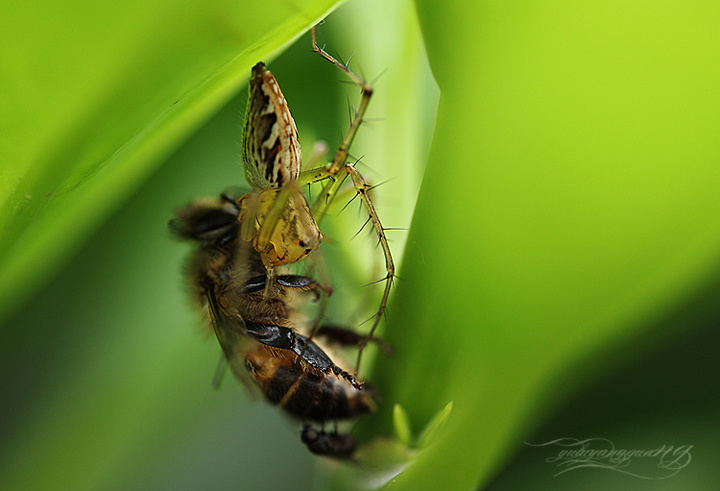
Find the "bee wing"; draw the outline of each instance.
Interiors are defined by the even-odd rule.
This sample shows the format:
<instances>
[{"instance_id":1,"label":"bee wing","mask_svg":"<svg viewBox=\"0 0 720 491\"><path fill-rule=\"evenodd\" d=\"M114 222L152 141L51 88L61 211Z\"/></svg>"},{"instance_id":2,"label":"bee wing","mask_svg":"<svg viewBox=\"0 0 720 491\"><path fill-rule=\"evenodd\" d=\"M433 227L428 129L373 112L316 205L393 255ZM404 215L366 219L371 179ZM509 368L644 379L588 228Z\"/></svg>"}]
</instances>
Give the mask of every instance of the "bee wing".
<instances>
[{"instance_id":1,"label":"bee wing","mask_svg":"<svg viewBox=\"0 0 720 491\"><path fill-rule=\"evenodd\" d=\"M213 381L214 387L218 388L224 372L225 362L229 366L235 376L248 390L251 394L255 396L255 388L244 364L245 353L248 348L248 343L252 342L245 333L246 329L243 319L238 315L233 315L227 312L219 305L213 286L206 288L208 310L213 328L224 354L224 361L220 362Z\"/></svg>"},{"instance_id":2,"label":"bee wing","mask_svg":"<svg viewBox=\"0 0 720 491\"><path fill-rule=\"evenodd\" d=\"M243 161L247 180L253 187L263 189L282 187L285 184L298 178L301 165L301 154L296 126L284 97L273 75L262 62L253 67L249 87L249 96L243 131Z\"/></svg>"}]
</instances>

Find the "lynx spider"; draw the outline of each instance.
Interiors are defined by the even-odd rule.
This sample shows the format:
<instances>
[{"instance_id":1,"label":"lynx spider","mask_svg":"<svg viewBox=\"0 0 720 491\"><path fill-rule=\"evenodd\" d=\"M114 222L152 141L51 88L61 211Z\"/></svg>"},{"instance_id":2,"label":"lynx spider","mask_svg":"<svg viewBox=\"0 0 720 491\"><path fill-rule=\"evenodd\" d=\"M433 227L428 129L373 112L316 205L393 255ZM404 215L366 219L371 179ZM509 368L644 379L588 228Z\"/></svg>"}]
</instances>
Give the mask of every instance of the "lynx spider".
<instances>
[{"instance_id":1,"label":"lynx spider","mask_svg":"<svg viewBox=\"0 0 720 491\"><path fill-rule=\"evenodd\" d=\"M243 240L252 241L254 248L260 253L268 274L267 292L275 277L274 266L300 261L320 245L322 237L317 224L325 215L331 202L349 175L368 213L383 252L387 275L376 282L385 281L383 295L378 309L369 320L373 321L370 330L358 347L355 374L359 369L362 352L372 337L384 313L395 274L395 267L384 229L370 197L371 186L352 163L347 162L349 149L362 121L374 89L345 65L338 61L317 44L316 29L312 27L312 50L344 72L362 91L361 100L341 143L331 161L325 165L301 171L301 156L296 127L286 101L276 81L264 64L259 63L253 68L247 109L243 131L243 161L248 182L253 186L255 192L246 194L238 200ZM322 181L328 181L310 208L300 191L300 187ZM319 325L319 317L314 324L308 338L312 338Z\"/></svg>"}]
</instances>

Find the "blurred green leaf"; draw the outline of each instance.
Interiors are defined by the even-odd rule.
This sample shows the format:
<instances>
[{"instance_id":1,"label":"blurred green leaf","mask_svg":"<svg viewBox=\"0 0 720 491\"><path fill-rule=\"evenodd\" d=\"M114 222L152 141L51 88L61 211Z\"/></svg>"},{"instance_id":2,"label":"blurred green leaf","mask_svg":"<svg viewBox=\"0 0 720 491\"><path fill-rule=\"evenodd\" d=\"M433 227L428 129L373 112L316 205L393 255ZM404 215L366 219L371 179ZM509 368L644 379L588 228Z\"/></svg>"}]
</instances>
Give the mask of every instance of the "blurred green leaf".
<instances>
[{"instance_id":1,"label":"blurred green leaf","mask_svg":"<svg viewBox=\"0 0 720 491\"><path fill-rule=\"evenodd\" d=\"M22 2L5 2L0 20L0 94L0 259L0 316L5 316L62 262L91 232L92 228L138 186L175 147L244 85L250 66L289 43L326 13L336 1L314 0L297 5L282 1L183 3L153 0L98 4L87 2L29 4Z\"/></svg>"},{"instance_id":2,"label":"blurred green leaf","mask_svg":"<svg viewBox=\"0 0 720 491\"><path fill-rule=\"evenodd\" d=\"M419 436L418 438L417 445L418 449L422 450L436 441L440 435L451 415L453 406L452 402L450 402L436 414L433 417Z\"/></svg>"},{"instance_id":3,"label":"blurred green leaf","mask_svg":"<svg viewBox=\"0 0 720 491\"><path fill-rule=\"evenodd\" d=\"M196 334L201 324L183 292L182 259L188 250L169 238L166 226L174 208L197 196L215 194L229 185L243 183L239 156L240 124L246 96L241 95L186 145L102 228L52 283L26 308L17 312L4 323L0 344L3 392L12 403L2 408L0 471L2 489L73 488L116 488L199 487L249 489L292 482L299 487L310 484L313 459L301 443L294 423L262 401L251 402L235 381L227 377L219 394L209 386L219 357L217 343ZM357 98L356 88L340 83L343 74L310 51L307 37L281 59L270 64L296 117L306 153L314 140L322 136L335 146L346 124L346 98ZM414 47L413 55L377 81L378 92L372 104L367 134L381 136L384 147L393 145L393 137L384 127L412 136L411 127L424 129L423 148L428 148L437 95L420 52ZM405 225L412 210L404 196L416 194L425 157L409 161L415 169L413 179L403 179L403 167L419 150L413 138L403 144L414 148L401 161L387 159L374 148L358 150L367 155L362 167L372 180L394 179L377 190L379 205L391 211L385 200L395 199L392 185L405 190L396 206L394 226ZM360 41L348 34L353 12L321 27L321 40L346 57ZM406 90L418 71L424 75L414 88L434 95L433 103L416 110L420 116L406 123L402 112L385 107L416 108L413 100L398 97L397 90ZM405 53L384 47L382 39L370 47L388 54L361 68L374 78ZM341 301L356 296L357 289L339 280L334 313L339 321L347 321L351 313ZM349 241L356 229L349 234L329 234L329 254L353 251L363 240ZM396 12L384 20L390 25L407 23L405 10L389 5ZM414 41L419 41L417 28L411 24ZM354 273L361 285L368 277ZM351 271L354 261L343 261Z\"/></svg>"},{"instance_id":4,"label":"blurred green leaf","mask_svg":"<svg viewBox=\"0 0 720 491\"><path fill-rule=\"evenodd\" d=\"M410 447L413 443L413 437L412 432L406 411L404 409L401 404L395 404L393 408L393 424L395 437L403 446Z\"/></svg>"},{"instance_id":5,"label":"blurred green leaf","mask_svg":"<svg viewBox=\"0 0 720 491\"><path fill-rule=\"evenodd\" d=\"M453 400L453 414L436 444L421 453L392 483L400 489L468 489L487 482L522 433L571 392L618 358L630 343L650 342L653 327L699 292L717 275L720 252L720 150L717 137L720 122L718 29L718 6L709 2L659 4L652 2L616 2L572 6L562 2L445 3L416 1L433 72L442 92L433 144L408 239L401 276L388 317L387 339L397 351L391 360L379 359L376 375L382 395L405 406L413 427L422 427L439 408ZM388 431L390 418L387 409L376 431Z\"/></svg>"},{"instance_id":6,"label":"blurred green leaf","mask_svg":"<svg viewBox=\"0 0 720 491\"><path fill-rule=\"evenodd\" d=\"M565 409L564 428L610 438L620 435L691 444L717 425L715 405L697 402L717 392L694 382L701 374L718 374L716 364L706 363L668 387L654 380L656 366L668 358L683 367L698 353L711 360L714 336L697 346L683 338L699 311L689 307L717 274L720 246L718 114L717 6L696 2L679 5L616 2L593 5L418 1L419 27L410 3L349 2L321 28L321 40L344 58L354 51L353 67L376 85L368 119L352 149L368 179L385 183L375 191L384 225L403 228L414 211L410 232L391 235L397 259L407 242L383 335L395 351L391 358L378 357L367 377L383 398L378 414L359 420L357 433L368 438L353 467L323 460L328 486L345 489L389 485L399 489L466 489L487 485L544 418L578 389L590 391L584 403ZM170 244L164 229L173 207L197 195L212 194L241 179L238 150L242 96L190 142L96 236L55 282L4 327L3 388L13 405L2 409L2 488L179 488L247 489L310 486L313 459L300 444L296 426L262 401L251 402L231 379L216 393L209 386L219 353L214 339L202 342L180 286L181 246ZM347 122L343 98L356 102L354 86L345 95L337 88L343 75L308 52L306 39L271 66L293 110L306 152L318 137L335 145ZM349 240L359 227L349 212L323 226L329 268L336 290L329 310L333 321L356 325L375 303L360 285L382 275L373 241ZM56 201L58 212L36 214L50 224L45 249L79 236L54 214L76 210L99 215L87 199L119 201L120 187L104 176L97 195ZM684 400L707 413L686 441L674 441L684 420L667 429L647 417L657 400L645 396L682 388L683 418L697 416ZM386 438L393 433L393 406L402 405L408 418L404 428L425 428L452 401L452 412L426 448L413 452ZM541 471L531 465L512 469L497 489L590 487L595 477L541 480ZM601 373L663 343L673 346L648 359L645 378L624 386L640 369L620 370L605 386L586 385ZM602 398L639 406L637 419L624 422L622 404L602 426L582 416ZM718 475L698 462L699 474L682 474L667 486L706 487ZM437 91L428 72L424 46L442 93L436 126ZM72 191L100 182L107 164ZM259 52L233 78L236 88ZM588 435L555 434L556 425L540 434L552 438ZM266 27L286 17L265 15ZM82 126L94 142L95 123ZM671 356L676 345L686 350L686 356ZM704 455L713 455L711 440L705 440ZM78 140L63 151L77 153ZM188 98L167 110L175 114ZM670 366L658 376L668 381ZM69 222L90 229L81 219Z\"/></svg>"}]
</instances>

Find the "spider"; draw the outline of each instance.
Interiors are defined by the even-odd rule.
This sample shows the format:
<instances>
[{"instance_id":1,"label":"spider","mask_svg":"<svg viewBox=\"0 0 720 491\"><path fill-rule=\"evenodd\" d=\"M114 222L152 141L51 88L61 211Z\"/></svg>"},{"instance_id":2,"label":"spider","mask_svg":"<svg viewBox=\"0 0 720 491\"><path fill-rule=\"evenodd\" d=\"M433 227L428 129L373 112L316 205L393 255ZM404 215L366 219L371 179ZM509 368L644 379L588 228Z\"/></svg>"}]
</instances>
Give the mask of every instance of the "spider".
<instances>
[{"instance_id":1,"label":"spider","mask_svg":"<svg viewBox=\"0 0 720 491\"><path fill-rule=\"evenodd\" d=\"M377 282L386 282L379 307L371 318L373 322L367 336L359 343L355 374L359 369L362 353L376 329L385 310L395 273L395 267L384 229L370 195L371 186L348 158L349 149L362 121L374 89L345 65L338 61L317 44L316 29L312 27L312 50L346 74L361 90L362 96L348 128L332 160L328 164L301 171L301 154L296 125L277 82L272 74L262 62L254 65L249 85L249 98L244 122L242 155L246 178L254 190L238 199L242 239L252 243L267 271L266 297L276 277L275 267L300 261L321 245L322 237L318 224L326 214L329 205L346 179L350 177L372 223L384 256L386 276ZM300 191L304 185L325 181L322 191L310 207ZM310 340L319 326L319 317L308 336Z\"/></svg>"}]
</instances>

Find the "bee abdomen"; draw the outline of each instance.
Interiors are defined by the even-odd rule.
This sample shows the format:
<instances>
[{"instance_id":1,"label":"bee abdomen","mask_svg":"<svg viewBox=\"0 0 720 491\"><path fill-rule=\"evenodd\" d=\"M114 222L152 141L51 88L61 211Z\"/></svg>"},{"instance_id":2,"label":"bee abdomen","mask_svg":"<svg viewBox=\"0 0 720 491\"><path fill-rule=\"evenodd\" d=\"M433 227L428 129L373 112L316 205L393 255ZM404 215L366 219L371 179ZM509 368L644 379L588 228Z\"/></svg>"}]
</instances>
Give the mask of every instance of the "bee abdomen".
<instances>
[{"instance_id":1,"label":"bee abdomen","mask_svg":"<svg viewBox=\"0 0 720 491\"><path fill-rule=\"evenodd\" d=\"M331 375L307 373L298 368L282 365L276 367L272 374L266 374L265 380L255 379L258 383L264 386L264 392L267 398L274 404L280 405L289 412L299 417L320 422L338 419L348 419L374 410L376 406L369 395L353 388L343 380L338 379Z\"/></svg>"}]
</instances>

